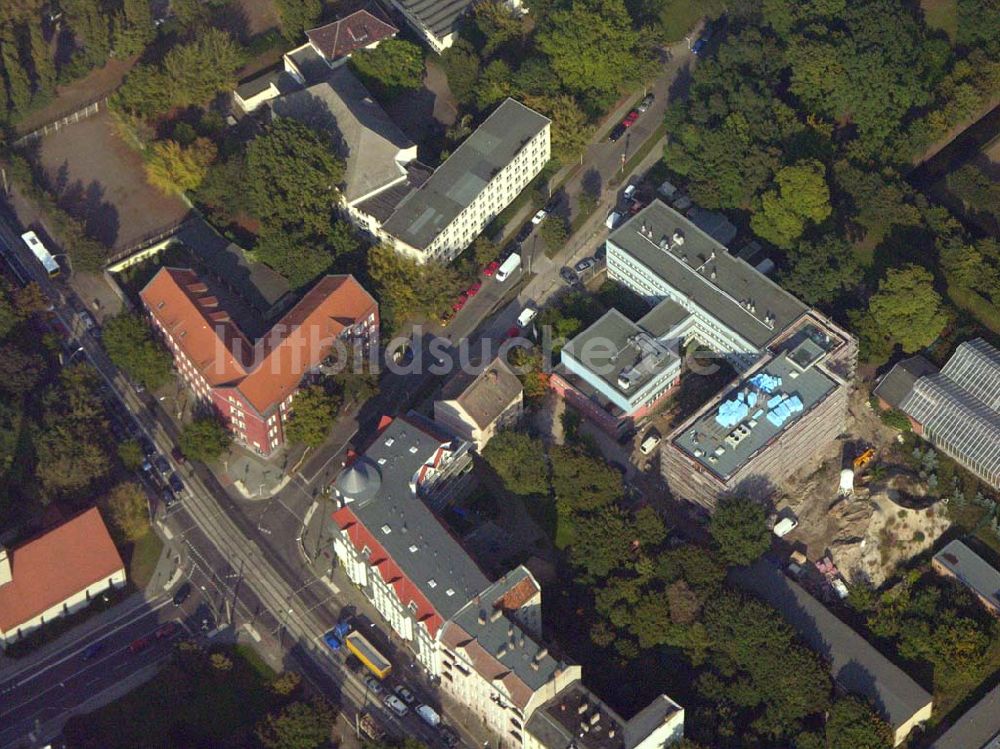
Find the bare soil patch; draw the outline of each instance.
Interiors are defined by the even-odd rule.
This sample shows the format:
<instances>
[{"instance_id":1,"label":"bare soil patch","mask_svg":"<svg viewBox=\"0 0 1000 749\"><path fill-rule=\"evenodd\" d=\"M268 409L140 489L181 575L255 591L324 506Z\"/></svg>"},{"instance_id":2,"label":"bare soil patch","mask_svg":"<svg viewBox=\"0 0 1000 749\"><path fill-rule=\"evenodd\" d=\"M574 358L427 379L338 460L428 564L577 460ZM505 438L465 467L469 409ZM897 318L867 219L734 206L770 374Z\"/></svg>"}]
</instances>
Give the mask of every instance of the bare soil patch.
<instances>
[{"instance_id":1,"label":"bare soil patch","mask_svg":"<svg viewBox=\"0 0 1000 749\"><path fill-rule=\"evenodd\" d=\"M141 156L127 145L118 135L111 117L106 111L64 128L40 140L38 157L51 186L65 209L85 223L89 234L113 249L123 249L182 220L189 212L187 205L177 197L165 195L146 182Z\"/></svg>"}]
</instances>

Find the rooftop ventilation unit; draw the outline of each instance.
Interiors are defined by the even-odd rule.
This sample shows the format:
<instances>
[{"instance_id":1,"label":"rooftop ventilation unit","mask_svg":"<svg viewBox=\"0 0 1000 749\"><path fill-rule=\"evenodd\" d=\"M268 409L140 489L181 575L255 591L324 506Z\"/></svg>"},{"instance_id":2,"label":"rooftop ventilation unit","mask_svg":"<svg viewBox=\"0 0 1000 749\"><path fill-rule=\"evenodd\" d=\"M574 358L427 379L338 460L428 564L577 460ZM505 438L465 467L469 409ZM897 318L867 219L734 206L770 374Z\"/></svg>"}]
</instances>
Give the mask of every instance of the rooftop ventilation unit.
<instances>
[{"instance_id":1,"label":"rooftop ventilation unit","mask_svg":"<svg viewBox=\"0 0 1000 749\"><path fill-rule=\"evenodd\" d=\"M674 244L679 246L684 244L685 239L681 229L676 229L672 236L672 239Z\"/></svg>"}]
</instances>

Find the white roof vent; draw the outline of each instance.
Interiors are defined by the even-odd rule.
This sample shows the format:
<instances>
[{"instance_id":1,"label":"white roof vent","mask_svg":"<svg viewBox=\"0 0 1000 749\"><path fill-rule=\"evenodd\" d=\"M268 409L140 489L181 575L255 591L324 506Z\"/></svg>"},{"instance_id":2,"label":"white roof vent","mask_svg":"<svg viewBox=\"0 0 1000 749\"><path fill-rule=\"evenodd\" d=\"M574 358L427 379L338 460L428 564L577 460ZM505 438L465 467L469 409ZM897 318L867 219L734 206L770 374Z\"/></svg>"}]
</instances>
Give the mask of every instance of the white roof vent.
<instances>
[{"instance_id":1,"label":"white roof vent","mask_svg":"<svg viewBox=\"0 0 1000 749\"><path fill-rule=\"evenodd\" d=\"M418 550L418 546L414 544L409 546L409 551L412 553L416 553Z\"/></svg>"},{"instance_id":2,"label":"white roof vent","mask_svg":"<svg viewBox=\"0 0 1000 749\"><path fill-rule=\"evenodd\" d=\"M450 597L454 595L455 594L455 590L449 587L446 591L446 595Z\"/></svg>"},{"instance_id":3,"label":"white roof vent","mask_svg":"<svg viewBox=\"0 0 1000 749\"><path fill-rule=\"evenodd\" d=\"M381 526L381 530L383 534L388 535L390 534L392 530L390 525L386 524L385 524Z\"/></svg>"},{"instance_id":4,"label":"white roof vent","mask_svg":"<svg viewBox=\"0 0 1000 749\"><path fill-rule=\"evenodd\" d=\"M382 457L377 460L378 465L384 465L387 463L387 459L384 457Z\"/></svg>"},{"instance_id":5,"label":"white roof vent","mask_svg":"<svg viewBox=\"0 0 1000 749\"><path fill-rule=\"evenodd\" d=\"M416 445L409 447L409 452L412 454L416 454L418 451L418 447Z\"/></svg>"},{"instance_id":6,"label":"white roof vent","mask_svg":"<svg viewBox=\"0 0 1000 749\"><path fill-rule=\"evenodd\" d=\"M437 583L435 579L431 578L427 583L428 587L432 589L437 587Z\"/></svg>"},{"instance_id":7,"label":"white roof vent","mask_svg":"<svg viewBox=\"0 0 1000 749\"><path fill-rule=\"evenodd\" d=\"M387 446L391 446L395 443L395 439L391 437L387 437L384 443L386 447Z\"/></svg>"},{"instance_id":8,"label":"white roof vent","mask_svg":"<svg viewBox=\"0 0 1000 749\"><path fill-rule=\"evenodd\" d=\"M672 238L674 244L679 245L683 245L684 241L684 236L682 232L678 229L673 233Z\"/></svg>"}]
</instances>

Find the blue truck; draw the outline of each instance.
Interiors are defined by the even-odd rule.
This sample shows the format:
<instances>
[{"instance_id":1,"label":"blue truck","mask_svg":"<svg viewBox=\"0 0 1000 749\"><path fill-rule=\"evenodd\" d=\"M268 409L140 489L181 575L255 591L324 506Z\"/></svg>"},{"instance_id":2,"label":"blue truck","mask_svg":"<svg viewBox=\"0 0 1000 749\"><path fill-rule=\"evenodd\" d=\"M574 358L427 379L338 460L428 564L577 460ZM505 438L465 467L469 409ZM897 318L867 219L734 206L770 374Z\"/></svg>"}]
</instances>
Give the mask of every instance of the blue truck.
<instances>
[{"instance_id":1,"label":"blue truck","mask_svg":"<svg viewBox=\"0 0 1000 749\"><path fill-rule=\"evenodd\" d=\"M349 622L345 621L341 621L333 628L326 632L323 636L324 641L333 651L339 651L343 644L346 636L350 633L351 629Z\"/></svg>"}]
</instances>

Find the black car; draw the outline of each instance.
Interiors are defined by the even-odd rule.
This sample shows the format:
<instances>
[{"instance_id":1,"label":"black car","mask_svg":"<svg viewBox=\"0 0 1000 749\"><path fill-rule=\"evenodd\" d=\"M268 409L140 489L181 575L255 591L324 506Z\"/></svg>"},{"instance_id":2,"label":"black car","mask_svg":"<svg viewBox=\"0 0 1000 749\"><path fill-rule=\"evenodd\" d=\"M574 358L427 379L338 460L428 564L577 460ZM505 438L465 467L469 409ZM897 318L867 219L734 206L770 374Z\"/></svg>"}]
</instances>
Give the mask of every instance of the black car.
<instances>
[{"instance_id":1,"label":"black car","mask_svg":"<svg viewBox=\"0 0 1000 749\"><path fill-rule=\"evenodd\" d=\"M578 278L576 272L572 269L568 267L563 267L560 271L560 276L567 284L574 285L578 282Z\"/></svg>"},{"instance_id":2,"label":"black car","mask_svg":"<svg viewBox=\"0 0 1000 749\"><path fill-rule=\"evenodd\" d=\"M153 461L153 464L157 471L165 478L170 474L171 470L169 463L163 456L158 455Z\"/></svg>"},{"instance_id":3,"label":"black car","mask_svg":"<svg viewBox=\"0 0 1000 749\"><path fill-rule=\"evenodd\" d=\"M105 642L97 642L90 645L83 651L82 656L83 660L91 660L103 651L105 647Z\"/></svg>"},{"instance_id":4,"label":"black car","mask_svg":"<svg viewBox=\"0 0 1000 749\"><path fill-rule=\"evenodd\" d=\"M140 444L144 455L147 457L152 457L156 452L156 448L152 441L146 437L142 437L140 440Z\"/></svg>"},{"instance_id":5,"label":"black car","mask_svg":"<svg viewBox=\"0 0 1000 749\"><path fill-rule=\"evenodd\" d=\"M530 222L526 222L520 229L518 233L515 238L516 242L520 243L525 241L531 234L533 230L534 226Z\"/></svg>"},{"instance_id":6,"label":"black car","mask_svg":"<svg viewBox=\"0 0 1000 749\"><path fill-rule=\"evenodd\" d=\"M459 742L458 736L452 728L443 724L440 729L440 734L445 744L449 747L456 747Z\"/></svg>"},{"instance_id":7,"label":"black car","mask_svg":"<svg viewBox=\"0 0 1000 749\"><path fill-rule=\"evenodd\" d=\"M198 627L204 632L208 632L215 628L216 624L215 616L207 605L203 603L197 609L194 616L194 620Z\"/></svg>"},{"instance_id":8,"label":"black car","mask_svg":"<svg viewBox=\"0 0 1000 749\"><path fill-rule=\"evenodd\" d=\"M162 499L164 506L168 508L172 506L175 502L176 498L173 492L168 488L164 488L162 491Z\"/></svg>"},{"instance_id":9,"label":"black car","mask_svg":"<svg viewBox=\"0 0 1000 749\"><path fill-rule=\"evenodd\" d=\"M168 480L169 487L176 495L182 495L185 489L183 482L176 473L172 473Z\"/></svg>"},{"instance_id":10,"label":"black car","mask_svg":"<svg viewBox=\"0 0 1000 749\"><path fill-rule=\"evenodd\" d=\"M189 582L185 582L177 590L173 598L173 603L176 607L182 605L187 600L193 588Z\"/></svg>"},{"instance_id":11,"label":"black car","mask_svg":"<svg viewBox=\"0 0 1000 749\"><path fill-rule=\"evenodd\" d=\"M615 142L621 138L625 133L627 128L623 124L619 123L612 130L609 135L609 142Z\"/></svg>"}]
</instances>

